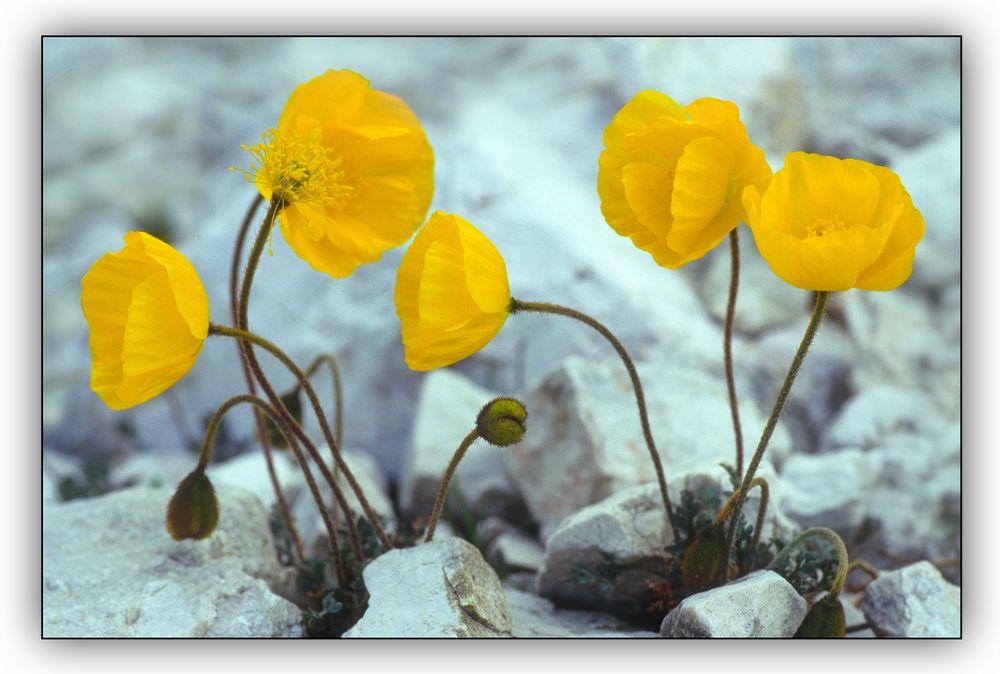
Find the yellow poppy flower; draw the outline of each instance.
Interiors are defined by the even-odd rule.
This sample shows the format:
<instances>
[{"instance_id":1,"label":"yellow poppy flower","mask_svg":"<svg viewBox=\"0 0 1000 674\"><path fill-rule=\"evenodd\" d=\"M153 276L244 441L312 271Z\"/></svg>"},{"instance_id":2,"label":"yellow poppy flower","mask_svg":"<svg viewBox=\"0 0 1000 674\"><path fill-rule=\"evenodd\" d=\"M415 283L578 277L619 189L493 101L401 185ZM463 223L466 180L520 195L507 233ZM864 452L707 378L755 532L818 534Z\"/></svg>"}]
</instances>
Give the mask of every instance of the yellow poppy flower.
<instances>
[{"instance_id":1,"label":"yellow poppy flower","mask_svg":"<svg viewBox=\"0 0 1000 674\"><path fill-rule=\"evenodd\" d=\"M629 237L637 247L651 254L658 265L674 269L703 256L746 218L740 196L748 184L764 189L772 176L762 150L751 144L734 103L704 97L683 108L663 93L642 90L617 113L604 132L605 149L599 157L598 188L604 218L618 234Z\"/></svg>"},{"instance_id":2,"label":"yellow poppy flower","mask_svg":"<svg viewBox=\"0 0 1000 674\"><path fill-rule=\"evenodd\" d=\"M265 133L261 144L246 148L256 160L248 176L267 200L277 197L282 203L279 219L282 234L295 252L317 270L338 278L350 275L358 265L378 260L385 250L404 244L423 221L433 194L433 153L417 117L400 98L370 88L367 79L351 71L329 71L297 87L288 99L277 126Z\"/></svg>"},{"instance_id":3,"label":"yellow poppy flower","mask_svg":"<svg viewBox=\"0 0 1000 674\"><path fill-rule=\"evenodd\" d=\"M483 234L463 218L436 211L418 234L404 255L398 270L395 291L395 307L400 320L406 364L412 369L423 371L450 365L479 351L498 333L509 314L511 300L505 264L499 252Z\"/></svg>"},{"instance_id":4,"label":"yellow poppy flower","mask_svg":"<svg viewBox=\"0 0 1000 674\"><path fill-rule=\"evenodd\" d=\"M889 169L858 160L795 152L787 155L784 166L763 193L751 186L744 191L743 199L757 247L775 274L794 287L818 291L841 291L853 288L884 291L896 288L910 276L915 249L925 230L924 220L896 175Z\"/></svg>"},{"instance_id":5,"label":"yellow poppy flower","mask_svg":"<svg viewBox=\"0 0 1000 674\"><path fill-rule=\"evenodd\" d=\"M90 330L89 339L92 363L90 384L93 391L112 409L125 409L147 401L170 387L186 374L194 364L209 330L209 301L195 269L185 257L169 245L146 233L132 231L124 237L126 245L120 252L104 254L82 278L81 305Z\"/></svg>"}]
</instances>

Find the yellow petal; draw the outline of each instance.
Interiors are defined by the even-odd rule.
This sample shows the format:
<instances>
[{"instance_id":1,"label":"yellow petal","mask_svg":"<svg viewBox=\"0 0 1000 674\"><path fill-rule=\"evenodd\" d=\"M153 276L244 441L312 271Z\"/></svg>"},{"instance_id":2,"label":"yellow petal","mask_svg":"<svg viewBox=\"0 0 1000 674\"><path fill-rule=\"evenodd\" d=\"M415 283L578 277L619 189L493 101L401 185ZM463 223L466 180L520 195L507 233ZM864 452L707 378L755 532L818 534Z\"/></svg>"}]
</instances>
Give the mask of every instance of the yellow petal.
<instances>
[{"instance_id":1,"label":"yellow petal","mask_svg":"<svg viewBox=\"0 0 1000 674\"><path fill-rule=\"evenodd\" d=\"M174 384L193 366L208 331L209 323L207 296L195 270L181 254L166 244L145 233L132 232L125 236L126 245L120 252L105 255L94 264L82 280L81 305L90 330L91 370L91 387L112 409L124 409L141 403L157 395Z\"/></svg>"},{"instance_id":2,"label":"yellow petal","mask_svg":"<svg viewBox=\"0 0 1000 674\"><path fill-rule=\"evenodd\" d=\"M397 273L395 300L407 364L413 369L424 370L445 366L472 355L488 343L502 326L509 312L510 297L505 265L492 243L468 222L458 216L435 212L404 255Z\"/></svg>"},{"instance_id":3,"label":"yellow petal","mask_svg":"<svg viewBox=\"0 0 1000 674\"><path fill-rule=\"evenodd\" d=\"M737 226L742 209L732 178L734 163L733 152L727 144L715 137L702 137L688 143L677 165L676 174L670 199L670 207L674 220L667 241L671 248L683 253L692 259L699 257L716 245L731 230Z\"/></svg>"},{"instance_id":4,"label":"yellow petal","mask_svg":"<svg viewBox=\"0 0 1000 674\"><path fill-rule=\"evenodd\" d=\"M267 199L275 192L288 204L279 218L282 233L292 249L315 269L339 278L351 274L359 265L377 261L385 251L406 242L423 221L432 198L434 156L419 120L404 102L393 95L371 89L368 80L354 72L332 70L297 87L289 97L272 139L255 149L267 171L258 172L258 188Z\"/></svg>"}]
</instances>

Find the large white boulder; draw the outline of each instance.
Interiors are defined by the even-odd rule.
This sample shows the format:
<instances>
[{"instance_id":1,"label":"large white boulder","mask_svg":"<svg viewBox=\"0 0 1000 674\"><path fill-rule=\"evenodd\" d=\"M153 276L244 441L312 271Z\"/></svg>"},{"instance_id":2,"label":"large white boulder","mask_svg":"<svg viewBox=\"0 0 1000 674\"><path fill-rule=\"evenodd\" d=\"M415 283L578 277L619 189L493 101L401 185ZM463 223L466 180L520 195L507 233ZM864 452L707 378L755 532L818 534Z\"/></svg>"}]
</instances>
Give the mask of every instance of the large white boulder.
<instances>
[{"instance_id":1,"label":"large white boulder","mask_svg":"<svg viewBox=\"0 0 1000 674\"><path fill-rule=\"evenodd\" d=\"M46 503L43 509L43 585L42 608L43 636L54 637L301 637L300 609L272 592L270 588L284 585L286 572L277 561L266 510L253 494L234 487L217 488L221 516L214 534L202 541L174 541L165 530L165 512L173 489L140 487L62 504Z\"/></svg>"}]
</instances>

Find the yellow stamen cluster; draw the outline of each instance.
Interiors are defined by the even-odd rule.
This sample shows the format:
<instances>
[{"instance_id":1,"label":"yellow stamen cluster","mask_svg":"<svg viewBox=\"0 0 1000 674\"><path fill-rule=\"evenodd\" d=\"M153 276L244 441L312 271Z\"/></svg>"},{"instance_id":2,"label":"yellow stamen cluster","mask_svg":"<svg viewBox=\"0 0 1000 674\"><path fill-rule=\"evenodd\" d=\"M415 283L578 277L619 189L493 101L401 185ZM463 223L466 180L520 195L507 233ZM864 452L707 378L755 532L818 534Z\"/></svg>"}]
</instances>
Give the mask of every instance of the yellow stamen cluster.
<instances>
[{"instance_id":1,"label":"yellow stamen cluster","mask_svg":"<svg viewBox=\"0 0 1000 674\"><path fill-rule=\"evenodd\" d=\"M333 150L323 145L320 129L316 129L304 135L292 132L278 136L272 128L262 134L263 142L252 146L242 145L255 159L250 172L244 171L248 180L271 190L273 196L286 204L305 203L321 206L334 202L349 195L354 188L344 183L345 173L342 167L342 158L334 156Z\"/></svg>"},{"instance_id":2,"label":"yellow stamen cluster","mask_svg":"<svg viewBox=\"0 0 1000 674\"><path fill-rule=\"evenodd\" d=\"M807 228L807 236L812 237L821 237L828 232L837 231L841 231L847 229L848 225L841 220L837 214L830 218L819 218L812 225Z\"/></svg>"}]
</instances>

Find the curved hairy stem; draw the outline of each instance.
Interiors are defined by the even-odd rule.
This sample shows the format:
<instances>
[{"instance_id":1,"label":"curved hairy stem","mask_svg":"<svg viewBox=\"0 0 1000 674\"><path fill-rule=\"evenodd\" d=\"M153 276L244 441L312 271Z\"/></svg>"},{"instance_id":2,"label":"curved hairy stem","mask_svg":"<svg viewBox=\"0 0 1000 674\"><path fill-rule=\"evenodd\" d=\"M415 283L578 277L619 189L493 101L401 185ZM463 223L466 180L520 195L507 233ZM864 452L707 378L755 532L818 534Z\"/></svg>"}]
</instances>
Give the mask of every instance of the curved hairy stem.
<instances>
[{"instance_id":1,"label":"curved hairy stem","mask_svg":"<svg viewBox=\"0 0 1000 674\"><path fill-rule=\"evenodd\" d=\"M274 466L271 448L261 411L257 406L253 406L253 415L269 478L276 495L278 506L292 534L293 540L300 559L305 560L305 553L301 540L293 523L288 503L281 489ZM243 219L237 237L230 268L230 307L233 323L238 323L238 273L242 251L249 228L255 215L263 201L263 197L258 193L254 198ZM240 364L250 395L257 395L253 376L242 354L242 348L237 342L237 348L241 355Z\"/></svg>"},{"instance_id":2,"label":"curved hairy stem","mask_svg":"<svg viewBox=\"0 0 1000 674\"><path fill-rule=\"evenodd\" d=\"M575 319L593 328L609 342L621 358L631 380L636 399L640 421L646 443L656 474L669 525L674 535L674 540L679 540L679 536L673 520L673 510L669 497L665 475L660 456L656 448L650 427L642 385L633 362L622 344L605 326L586 314L573 309L554 304L534 302L525 302L512 298L510 308L511 315L521 311L528 311L561 315Z\"/></svg>"},{"instance_id":3,"label":"curved hairy stem","mask_svg":"<svg viewBox=\"0 0 1000 674\"><path fill-rule=\"evenodd\" d=\"M463 439L446 468L437 493L425 537L425 542L430 542L432 539L443 510L448 489L460 462L475 440L480 437L478 431L474 429Z\"/></svg>"},{"instance_id":4,"label":"curved hairy stem","mask_svg":"<svg viewBox=\"0 0 1000 674\"><path fill-rule=\"evenodd\" d=\"M846 579L849 568L848 555L846 547L841 538L833 530L823 527L812 527L801 532L790 541L775 557L768 566L767 570L774 570L781 559L789 554L792 549L804 540L815 536L822 537L834 545L838 556L838 564L837 573L831 585L828 596L835 597L840 593Z\"/></svg>"},{"instance_id":5,"label":"curved hairy stem","mask_svg":"<svg viewBox=\"0 0 1000 674\"><path fill-rule=\"evenodd\" d=\"M388 550L394 547L381 526L379 520L342 456L337 441L329 427L321 405L312 387L297 366L274 345L248 331L248 315L249 299L255 272L274 223L284 205L280 199L273 199L263 224L254 240L240 292L237 329L244 332L241 338L242 353L249 367L274 406L284 415L287 411L279 396L266 378L253 350L253 343L266 348L292 371L307 394L318 418L321 429L338 468L342 471L381 543ZM331 482L331 488L336 488L335 479L323 463L316 459L323 467L324 477ZM348 521L349 526L354 526L353 521ZM293 429L299 426L293 423ZM311 443L302 442L307 446Z\"/></svg>"}]
</instances>

